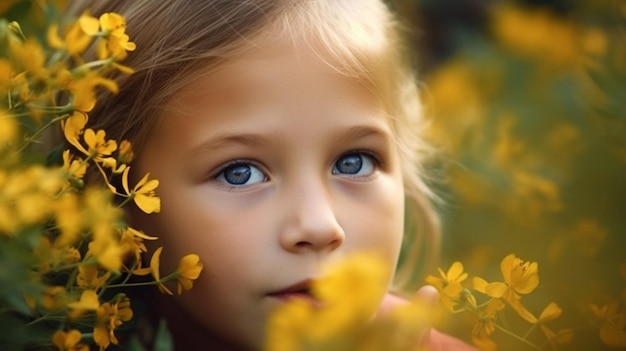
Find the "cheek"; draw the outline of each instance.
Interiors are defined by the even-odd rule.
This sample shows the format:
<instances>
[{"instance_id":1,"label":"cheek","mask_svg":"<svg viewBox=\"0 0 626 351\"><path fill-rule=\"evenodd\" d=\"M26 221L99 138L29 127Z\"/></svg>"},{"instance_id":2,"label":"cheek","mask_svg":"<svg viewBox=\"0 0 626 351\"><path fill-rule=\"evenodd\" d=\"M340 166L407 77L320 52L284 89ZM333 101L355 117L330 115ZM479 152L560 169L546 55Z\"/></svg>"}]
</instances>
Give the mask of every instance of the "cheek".
<instances>
[{"instance_id":1,"label":"cheek","mask_svg":"<svg viewBox=\"0 0 626 351\"><path fill-rule=\"evenodd\" d=\"M346 234L346 246L352 250L377 251L386 256L394 268L398 257L402 240L404 225L404 194L402 185L400 181L393 178L385 182L374 191L359 200L346 205L343 212L347 221L343 223Z\"/></svg>"}]
</instances>

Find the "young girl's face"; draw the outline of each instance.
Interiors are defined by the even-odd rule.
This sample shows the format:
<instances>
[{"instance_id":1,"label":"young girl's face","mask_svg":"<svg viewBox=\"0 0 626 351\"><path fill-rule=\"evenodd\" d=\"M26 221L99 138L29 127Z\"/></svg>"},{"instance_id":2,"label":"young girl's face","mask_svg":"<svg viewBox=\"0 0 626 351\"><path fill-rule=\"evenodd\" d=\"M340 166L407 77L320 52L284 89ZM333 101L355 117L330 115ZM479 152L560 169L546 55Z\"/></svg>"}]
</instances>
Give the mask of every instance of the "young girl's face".
<instances>
[{"instance_id":1,"label":"young girl's face","mask_svg":"<svg viewBox=\"0 0 626 351\"><path fill-rule=\"evenodd\" d=\"M199 253L205 268L193 289L180 297L180 304L209 334L248 346L262 345L265 320L272 309L304 289L319 276L320 265L355 251L375 251L387 259L390 278L398 258L403 229L404 195L400 162L388 120L378 100L360 83L339 73L306 48L296 46L289 40L276 39L271 43L266 42L204 74L177 94L166 106L154 131L134 166L139 175L148 172L161 181L157 191L163 204L160 214L137 218L137 224L149 234L159 236L164 246L162 267L174 269L179 257L190 252Z\"/></svg>"}]
</instances>

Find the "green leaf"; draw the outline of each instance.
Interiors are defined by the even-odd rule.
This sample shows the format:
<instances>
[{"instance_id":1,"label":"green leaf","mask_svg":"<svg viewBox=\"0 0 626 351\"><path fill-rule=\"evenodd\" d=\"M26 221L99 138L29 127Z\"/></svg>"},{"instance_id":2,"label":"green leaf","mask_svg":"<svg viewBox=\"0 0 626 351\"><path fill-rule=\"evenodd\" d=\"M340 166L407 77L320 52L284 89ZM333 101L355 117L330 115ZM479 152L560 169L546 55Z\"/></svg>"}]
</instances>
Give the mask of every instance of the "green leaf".
<instances>
[{"instance_id":1,"label":"green leaf","mask_svg":"<svg viewBox=\"0 0 626 351\"><path fill-rule=\"evenodd\" d=\"M154 347L154 351L172 351L174 350L172 337L167 327L165 320L161 320L156 334L155 342Z\"/></svg>"}]
</instances>

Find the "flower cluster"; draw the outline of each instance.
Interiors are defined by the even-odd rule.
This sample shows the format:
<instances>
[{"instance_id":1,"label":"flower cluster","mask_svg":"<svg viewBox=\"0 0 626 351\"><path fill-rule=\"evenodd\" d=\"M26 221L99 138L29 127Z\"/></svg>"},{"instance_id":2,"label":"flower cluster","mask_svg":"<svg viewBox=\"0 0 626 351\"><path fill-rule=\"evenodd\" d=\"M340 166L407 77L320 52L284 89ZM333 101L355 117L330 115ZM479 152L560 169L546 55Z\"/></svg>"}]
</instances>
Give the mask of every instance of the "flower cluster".
<instances>
[{"instance_id":1,"label":"flower cluster","mask_svg":"<svg viewBox=\"0 0 626 351\"><path fill-rule=\"evenodd\" d=\"M130 141L108 139L105 130L94 130L88 127L89 112L95 107L98 89L117 93L117 83L108 76L114 71L132 75L133 69L120 63L136 47L125 32L125 19L117 13L107 13L97 18L85 13L67 26L50 24L44 41L26 36L17 22L0 19L0 265L0 324L3 328L0 344L9 349L49 349L51 345L60 350L88 350L92 344L101 350L119 342L116 330L134 317L127 289L137 285L155 285L164 292L173 294L165 284L169 281L178 281L178 294L190 289L202 270L198 255L192 254L183 257L177 270L163 277L159 271L159 259L162 247L155 250L148 268L142 265L142 256L148 251L145 242L158 239L127 225L123 216L123 207L131 204L147 214L160 212L160 200L155 191L160 183L147 174L134 184L130 174L133 153ZM63 148L58 150L56 158L39 145L56 132L64 136ZM85 177L90 168L95 175L101 174L102 181L86 182ZM91 47L97 59L86 62L81 56ZM152 279L133 282L134 276L152 275Z\"/></svg>"},{"instance_id":2,"label":"flower cluster","mask_svg":"<svg viewBox=\"0 0 626 351\"><path fill-rule=\"evenodd\" d=\"M359 253L348 257L328 267L320 280L315 281L312 287L313 302L308 298L295 298L278 307L269 320L266 350L276 351L333 350L352 350L356 351L377 350L416 350L433 317L432 309L417 299L396 306L386 313L378 310L380 301L387 290L386 263L375 254Z\"/></svg>"},{"instance_id":3,"label":"flower cluster","mask_svg":"<svg viewBox=\"0 0 626 351\"><path fill-rule=\"evenodd\" d=\"M467 312L473 315L472 341L482 350L496 350L498 345L493 339L494 333L498 332L514 338L533 349L540 350L545 348L558 349L571 342L574 337L574 328L564 328L556 331L547 324L560 317L563 312L562 308L555 302L549 302L538 315L530 311L522 301L523 296L531 294L539 286L538 263L522 260L514 254L509 254L501 260L500 268L503 280L490 282L476 275L470 282L461 262L454 262L446 273L439 268L439 276L428 275L426 282L436 287L440 294L440 300L443 307L453 313ZM626 347L626 312L620 311L617 301L601 307L591 303L588 307L601 322L599 336L607 346L621 348ZM511 321L507 319L507 310L512 312L530 325L523 333L519 333L511 328ZM535 337L532 333L539 328L543 334L543 339Z\"/></svg>"}]
</instances>

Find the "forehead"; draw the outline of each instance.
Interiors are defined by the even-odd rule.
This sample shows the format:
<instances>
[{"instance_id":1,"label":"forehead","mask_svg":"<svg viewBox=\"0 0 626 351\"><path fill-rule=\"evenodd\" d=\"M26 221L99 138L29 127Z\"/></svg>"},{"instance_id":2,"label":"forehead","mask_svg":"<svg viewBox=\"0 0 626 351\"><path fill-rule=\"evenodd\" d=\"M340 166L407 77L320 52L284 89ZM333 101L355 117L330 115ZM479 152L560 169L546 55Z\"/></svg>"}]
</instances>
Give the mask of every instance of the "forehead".
<instances>
[{"instance_id":1,"label":"forehead","mask_svg":"<svg viewBox=\"0 0 626 351\"><path fill-rule=\"evenodd\" d=\"M161 133L176 130L175 135L184 135L184 142L198 143L220 134L263 134L279 136L286 140L297 134L301 140L315 134L335 134L342 130L366 127L386 135L385 138L392 139L392 134L382 105L376 97L361 81L338 72L326 63L322 57L310 53L288 40L275 40L256 46L216 67L209 67L182 89L170 100L162 114Z\"/></svg>"},{"instance_id":2,"label":"forehead","mask_svg":"<svg viewBox=\"0 0 626 351\"><path fill-rule=\"evenodd\" d=\"M212 101L218 105L228 105L229 109L236 108L243 101L261 103L274 99L279 95L286 104L297 102L302 109L317 105L315 98L321 90L330 93L323 97L329 102L334 100L338 102L349 100L369 109L381 114L382 104L379 97L364 79L347 74L329 62L333 59L323 52L303 41L295 41L285 35L255 37L243 50L217 65L211 65L200 69L183 89L173 96L168 105L173 106L178 110L194 110L197 105Z\"/></svg>"}]
</instances>

